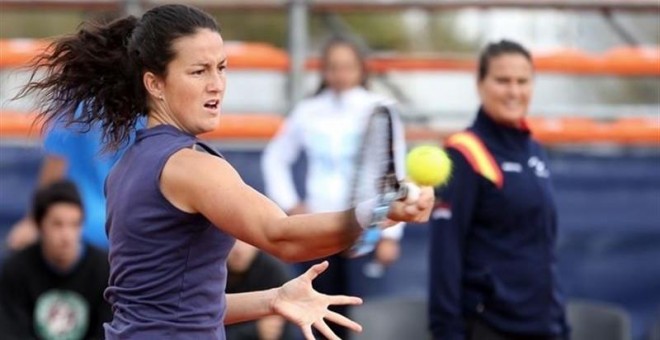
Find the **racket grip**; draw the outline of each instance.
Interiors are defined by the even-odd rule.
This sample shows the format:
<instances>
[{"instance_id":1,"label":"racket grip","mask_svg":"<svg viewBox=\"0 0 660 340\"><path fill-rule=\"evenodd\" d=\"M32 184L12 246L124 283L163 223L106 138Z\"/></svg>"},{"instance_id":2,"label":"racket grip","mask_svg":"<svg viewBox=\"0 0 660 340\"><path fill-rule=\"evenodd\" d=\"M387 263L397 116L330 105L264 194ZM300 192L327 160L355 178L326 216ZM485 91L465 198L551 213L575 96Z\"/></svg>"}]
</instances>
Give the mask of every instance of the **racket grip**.
<instances>
[{"instance_id":1,"label":"racket grip","mask_svg":"<svg viewBox=\"0 0 660 340\"><path fill-rule=\"evenodd\" d=\"M377 199L375 198L361 202L357 204L354 210L355 217L359 225L364 229L369 228L372 224L374 213L377 203Z\"/></svg>"}]
</instances>

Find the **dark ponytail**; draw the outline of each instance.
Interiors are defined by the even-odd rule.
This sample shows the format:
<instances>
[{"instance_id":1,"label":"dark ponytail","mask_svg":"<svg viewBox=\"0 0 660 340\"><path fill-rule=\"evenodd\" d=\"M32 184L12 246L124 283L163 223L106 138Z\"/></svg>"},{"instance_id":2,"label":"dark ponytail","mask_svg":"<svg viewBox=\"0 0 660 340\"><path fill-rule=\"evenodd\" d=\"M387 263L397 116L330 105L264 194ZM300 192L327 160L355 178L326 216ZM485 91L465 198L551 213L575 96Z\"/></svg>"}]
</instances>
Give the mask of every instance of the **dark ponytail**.
<instances>
[{"instance_id":1,"label":"dark ponytail","mask_svg":"<svg viewBox=\"0 0 660 340\"><path fill-rule=\"evenodd\" d=\"M16 98L23 97L34 92L38 93L37 107L39 111L37 119L46 123L60 121L68 125L75 124L87 130L98 123L102 129L106 149L116 149L127 141L139 117L148 114L147 94L142 82L142 76L146 70L163 77L166 73L167 65L176 56L171 46L175 39L196 33L198 29L205 28L220 32L217 24L213 18L201 10L186 5L164 5L148 10L141 19L130 16L113 21L105 25L84 24L77 34L63 37L53 42L47 50L35 58L31 64L33 72L29 82L19 93ZM35 79L40 71L44 71L44 78ZM80 104L81 112L75 112Z\"/></svg>"},{"instance_id":2,"label":"dark ponytail","mask_svg":"<svg viewBox=\"0 0 660 340\"><path fill-rule=\"evenodd\" d=\"M109 148L119 147L129 134L129 130L136 122L138 112L145 112L140 104L144 96L141 90L139 75L128 53L127 42L138 21L136 17L129 16L112 22L104 26L87 25L81 28L77 34L63 37L53 42L45 52L35 58L30 65L33 69L30 81L16 97L22 97L33 92L38 92L38 119L48 123L55 121L80 124L88 129L96 122L100 123ZM34 79L40 71L44 71L44 77L38 80ZM75 113L80 103L83 112Z\"/></svg>"}]
</instances>

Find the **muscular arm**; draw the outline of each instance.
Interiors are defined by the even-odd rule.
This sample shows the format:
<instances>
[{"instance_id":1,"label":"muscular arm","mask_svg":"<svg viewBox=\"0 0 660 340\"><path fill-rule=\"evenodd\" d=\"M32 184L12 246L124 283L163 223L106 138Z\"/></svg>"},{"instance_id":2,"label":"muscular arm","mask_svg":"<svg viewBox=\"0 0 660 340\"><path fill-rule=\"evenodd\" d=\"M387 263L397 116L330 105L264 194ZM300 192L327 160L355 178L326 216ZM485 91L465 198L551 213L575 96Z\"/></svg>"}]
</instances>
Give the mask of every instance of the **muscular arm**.
<instances>
[{"instance_id":1,"label":"muscular arm","mask_svg":"<svg viewBox=\"0 0 660 340\"><path fill-rule=\"evenodd\" d=\"M166 197L176 206L185 211L202 213L219 228L239 239L251 244L286 261L299 261L319 258L345 249L359 236L361 229L350 211L324 214L287 216L276 204L243 182L239 175L225 160L188 150L182 150L171 157L164 168L161 180L161 187Z\"/></svg>"},{"instance_id":2,"label":"muscular arm","mask_svg":"<svg viewBox=\"0 0 660 340\"><path fill-rule=\"evenodd\" d=\"M225 160L188 149L184 149L174 154L165 165L161 177L161 189L166 198L174 205L184 211L203 214L217 227L239 239L266 251L283 260L294 262L315 259L342 251L352 244L362 231L356 220L353 210L329 213L288 216L273 202L243 182L239 175ZM427 219L433 200L432 191L427 187L422 193L422 197L416 202L397 202L391 206L390 218L413 221Z\"/></svg>"}]
</instances>

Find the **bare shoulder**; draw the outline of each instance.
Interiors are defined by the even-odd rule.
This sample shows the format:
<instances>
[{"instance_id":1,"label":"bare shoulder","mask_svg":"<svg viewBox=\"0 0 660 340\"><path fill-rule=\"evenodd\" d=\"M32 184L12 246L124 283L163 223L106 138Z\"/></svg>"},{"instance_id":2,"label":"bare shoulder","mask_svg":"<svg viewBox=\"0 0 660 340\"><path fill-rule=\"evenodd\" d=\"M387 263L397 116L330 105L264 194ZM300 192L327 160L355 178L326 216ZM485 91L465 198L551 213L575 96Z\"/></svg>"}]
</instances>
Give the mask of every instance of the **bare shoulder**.
<instances>
[{"instance_id":1,"label":"bare shoulder","mask_svg":"<svg viewBox=\"0 0 660 340\"><path fill-rule=\"evenodd\" d=\"M210 188L228 188L244 184L238 173L225 159L191 149L182 149L173 154L166 163L161 174L160 183L161 190L165 197L175 206L183 211L192 213L197 211L195 204L196 199Z\"/></svg>"},{"instance_id":2,"label":"bare shoulder","mask_svg":"<svg viewBox=\"0 0 660 340\"><path fill-rule=\"evenodd\" d=\"M185 175L186 178L200 176L204 177L219 174L225 175L238 174L235 170L225 159L191 149L186 148L174 153L167 162L163 171L163 172L168 171L176 173L180 172Z\"/></svg>"}]
</instances>

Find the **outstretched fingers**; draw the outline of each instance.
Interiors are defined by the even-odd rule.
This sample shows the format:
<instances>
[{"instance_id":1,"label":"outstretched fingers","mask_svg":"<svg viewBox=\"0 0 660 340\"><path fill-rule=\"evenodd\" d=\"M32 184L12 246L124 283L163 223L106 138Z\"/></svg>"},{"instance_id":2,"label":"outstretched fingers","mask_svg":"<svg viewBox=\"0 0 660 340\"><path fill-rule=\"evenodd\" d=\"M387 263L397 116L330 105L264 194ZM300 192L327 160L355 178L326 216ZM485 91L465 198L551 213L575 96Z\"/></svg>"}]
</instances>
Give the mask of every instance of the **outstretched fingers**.
<instances>
[{"instance_id":1,"label":"outstretched fingers","mask_svg":"<svg viewBox=\"0 0 660 340\"><path fill-rule=\"evenodd\" d=\"M303 274L306 278L312 281L327 269L329 265L328 261L324 261L311 267Z\"/></svg>"},{"instance_id":2,"label":"outstretched fingers","mask_svg":"<svg viewBox=\"0 0 660 340\"><path fill-rule=\"evenodd\" d=\"M316 329L328 339L331 340L341 340L330 328L323 320L318 320L313 324Z\"/></svg>"},{"instance_id":3,"label":"outstretched fingers","mask_svg":"<svg viewBox=\"0 0 660 340\"><path fill-rule=\"evenodd\" d=\"M361 298L352 296L340 295L330 295L332 296L328 296L330 305L359 305L363 302Z\"/></svg>"},{"instance_id":4,"label":"outstretched fingers","mask_svg":"<svg viewBox=\"0 0 660 340\"><path fill-rule=\"evenodd\" d=\"M338 313L332 311L328 311L328 313L325 318L325 319L334 323L345 327L353 331L358 332L362 332L362 326L356 322Z\"/></svg>"},{"instance_id":5,"label":"outstretched fingers","mask_svg":"<svg viewBox=\"0 0 660 340\"><path fill-rule=\"evenodd\" d=\"M315 340L315 338L314 336L310 325L306 325L308 326L301 327L305 340Z\"/></svg>"}]
</instances>

